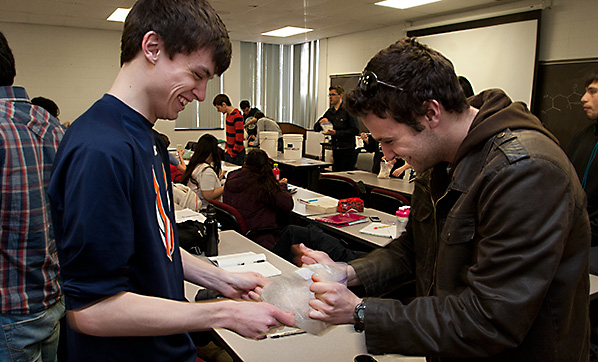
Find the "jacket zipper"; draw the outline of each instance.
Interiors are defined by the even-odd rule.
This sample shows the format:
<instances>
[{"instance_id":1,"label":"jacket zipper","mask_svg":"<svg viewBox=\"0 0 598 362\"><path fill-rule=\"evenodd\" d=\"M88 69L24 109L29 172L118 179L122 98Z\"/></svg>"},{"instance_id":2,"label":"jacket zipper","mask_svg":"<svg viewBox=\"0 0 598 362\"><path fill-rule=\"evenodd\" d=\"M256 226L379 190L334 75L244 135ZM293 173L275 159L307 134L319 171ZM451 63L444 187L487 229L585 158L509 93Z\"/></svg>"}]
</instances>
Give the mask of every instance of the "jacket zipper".
<instances>
[{"instance_id":1,"label":"jacket zipper","mask_svg":"<svg viewBox=\"0 0 598 362\"><path fill-rule=\"evenodd\" d=\"M435 202L434 201L430 190L429 194L433 205L434 239L434 247L435 245L434 254L434 262L432 278L427 294L427 296L430 296L436 279L437 266L439 246L438 235L437 211L437 206L440 201L448 194L448 188L443 195Z\"/></svg>"}]
</instances>

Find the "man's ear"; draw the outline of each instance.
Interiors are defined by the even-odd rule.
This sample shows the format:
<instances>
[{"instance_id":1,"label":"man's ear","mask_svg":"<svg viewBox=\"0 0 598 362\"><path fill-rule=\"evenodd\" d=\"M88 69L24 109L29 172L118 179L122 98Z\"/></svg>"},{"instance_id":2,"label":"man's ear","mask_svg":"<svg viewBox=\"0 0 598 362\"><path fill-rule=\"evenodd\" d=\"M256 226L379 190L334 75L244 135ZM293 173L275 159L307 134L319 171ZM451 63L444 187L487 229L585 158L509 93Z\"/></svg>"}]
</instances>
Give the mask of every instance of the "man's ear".
<instances>
[{"instance_id":1,"label":"man's ear","mask_svg":"<svg viewBox=\"0 0 598 362\"><path fill-rule=\"evenodd\" d=\"M141 46L143 54L146 60L151 63L155 65L160 55L161 51L163 47L163 42L161 38L157 33L153 31L149 31L143 37Z\"/></svg>"},{"instance_id":2,"label":"man's ear","mask_svg":"<svg viewBox=\"0 0 598 362\"><path fill-rule=\"evenodd\" d=\"M434 128L438 126L441 120L441 108L439 102L435 100L428 100L423 103L426 108L427 108L425 116L426 120L425 120L428 124L430 128Z\"/></svg>"}]
</instances>

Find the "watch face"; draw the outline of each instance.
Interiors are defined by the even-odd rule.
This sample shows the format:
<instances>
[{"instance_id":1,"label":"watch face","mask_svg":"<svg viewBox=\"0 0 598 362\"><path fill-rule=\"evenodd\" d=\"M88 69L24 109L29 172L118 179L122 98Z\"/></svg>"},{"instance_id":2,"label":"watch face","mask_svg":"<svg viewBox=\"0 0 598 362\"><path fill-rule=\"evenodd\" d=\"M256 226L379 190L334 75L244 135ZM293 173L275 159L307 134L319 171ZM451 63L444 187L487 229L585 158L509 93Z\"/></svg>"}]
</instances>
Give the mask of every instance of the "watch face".
<instances>
[{"instance_id":1,"label":"watch face","mask_svg":"<svg viewBox=\"0 0 598 362\"><path fill-rule=\"evenodd\" d=\"M357 312L358 318L363 321L364 317L364 315L365 309L363 308L359 308Z\"/></svg>"}]
</instances>

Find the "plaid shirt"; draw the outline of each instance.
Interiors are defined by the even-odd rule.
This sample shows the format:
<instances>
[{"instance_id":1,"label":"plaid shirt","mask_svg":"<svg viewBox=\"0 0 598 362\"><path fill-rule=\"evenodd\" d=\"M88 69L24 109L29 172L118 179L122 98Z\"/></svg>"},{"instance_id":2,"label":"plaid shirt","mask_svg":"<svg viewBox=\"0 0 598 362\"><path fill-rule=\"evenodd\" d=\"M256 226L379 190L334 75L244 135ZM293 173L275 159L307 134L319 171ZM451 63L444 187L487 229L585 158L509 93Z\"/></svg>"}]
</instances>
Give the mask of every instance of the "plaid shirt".
<instances>
[{"instance_id":1,"label":"plaid shirt","mask_svg":"<svg viewBox=\"0 0 598 362\"><path fill-rule=\"evenodd\" d=\"M59 121L42 108L32 105L24 88L18 87L0 87L0 314L28 314L42 311L56 303L60 296L60 287L58 281L59 268L51 221L49 202L46 192L56 151L64 133Z\"/></svg>"}]
</instances>

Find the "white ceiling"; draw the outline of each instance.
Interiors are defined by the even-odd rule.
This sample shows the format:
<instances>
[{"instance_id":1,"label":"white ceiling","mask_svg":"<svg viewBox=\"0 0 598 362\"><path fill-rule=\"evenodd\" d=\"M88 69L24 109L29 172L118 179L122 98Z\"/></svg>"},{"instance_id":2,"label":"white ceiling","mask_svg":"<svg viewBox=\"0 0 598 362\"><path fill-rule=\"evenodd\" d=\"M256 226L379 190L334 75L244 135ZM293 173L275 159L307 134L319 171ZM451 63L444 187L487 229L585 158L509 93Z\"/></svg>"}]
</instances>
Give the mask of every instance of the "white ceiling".
<instances>
[{"instance_id":1,"label":"white ceiling","mask_svg":"<svg viewBox=\"0 0 598 362\"><path fill-rule=\"evenodd\" d=\"M446 0L405 10L394 9L373 5L377 0L212 0L211 3L221 17L230 33L231 39L245 41L261 41L269 43L298 43L310 40L326 38L401 24L406 24L444 16L457 16L465 12L477 11L510 4L515 7L522 3L530 2L523 0ZM136 0L0 0L0 22L9 22L50 25L78 28L106 29L120 31L123 24L105 21L116 7L131 7ZM287 25L312 28L313 32L281 39L261 36L262 32L279 28Z\"/></svg>"}]
</instances>

